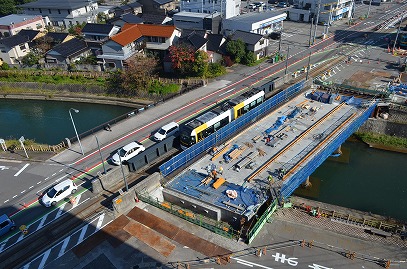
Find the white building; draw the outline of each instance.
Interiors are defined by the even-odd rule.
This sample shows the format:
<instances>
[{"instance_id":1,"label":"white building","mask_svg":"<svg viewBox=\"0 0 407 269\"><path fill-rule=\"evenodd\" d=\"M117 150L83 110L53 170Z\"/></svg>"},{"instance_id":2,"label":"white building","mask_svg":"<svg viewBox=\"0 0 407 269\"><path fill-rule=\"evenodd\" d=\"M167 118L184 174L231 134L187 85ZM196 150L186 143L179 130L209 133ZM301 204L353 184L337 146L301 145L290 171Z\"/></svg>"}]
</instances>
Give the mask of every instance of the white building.
<instances>
[{"instance_id":1,"label":"white building","mask_svg":"<svg viewBox=\"0 0 407 269\"><path fill-rule=\"evenodd\" d=\"M255 12L247 13L242 15L227 19L223 20L222 31L227 35L237 30L258 34L265 35L269 34L273 32L280 32L283 28L283 21L287 18L287 14L285 12L271 11L264 12Z\"/></svg>"},{"instance_id":2,"label":"white building","mask_svg":"<svg viewBox=\"0 0 407 269\"><path fill-rule=\"evenodd\" d=\"M318 16L318 23L328 23L345 18L349 19L352 14L354 5L354 0L295 0L293 8L289 9L289 19L295 21L301 21L310 22L312 17L315 20Z\"/></svg>"},{"instance_id":3,"label":"white building","mask_svg":"<svg viewBox=\"0 0 407 269\"><path fill-rule=\"evenodd\" d=\"M240 15L241 4L241 0L180 0L180 11L203 13L212 14L210 13L218 12L222 14L222 17L227 19L233 17Z\"/></svg>"},{"instance_id":4,"label":"white building","mask_svg":"<svg viewBox=\"0 0 407 269\"><path fill-rule=\"evenodd\" d=\"M18 14L10 14L12 15L5 16L0 18L0 38L7 37L15 35L20 31L24 29L44 31L45 29L45 24L41 16Z\"/></svg>"},{"instance_id":5,"label":"white building","mask_svg":"<svg viewBox=\"0 0 407 269\"><path fill-rule=\"evenodd\" d=\"M220 13L214 12L216 13L211 14L191 12L182 11L173 15L173 23L176 27L180 29L203 30L209 30L213 33L219 33L220 29L221 21Z\"/></svg>"},{"instance_id":6,"label":"white building","mask_svg":"<svg viewBox=\"0 0 407 269\"><path fill-rule=\"evenodd\" d=\"M77 24L81 24L85 22L94 23L97 21L98 9L98 5L96 1L90 0L78 0L74 1L70 0L65 1L49 0L39 0L37 1L28 3L20 5L21 8L23 8L25 14L32 15L40 15L43 17L48 17L51 25L55 26L70 27Z\"/></svg>"}]
</instances>

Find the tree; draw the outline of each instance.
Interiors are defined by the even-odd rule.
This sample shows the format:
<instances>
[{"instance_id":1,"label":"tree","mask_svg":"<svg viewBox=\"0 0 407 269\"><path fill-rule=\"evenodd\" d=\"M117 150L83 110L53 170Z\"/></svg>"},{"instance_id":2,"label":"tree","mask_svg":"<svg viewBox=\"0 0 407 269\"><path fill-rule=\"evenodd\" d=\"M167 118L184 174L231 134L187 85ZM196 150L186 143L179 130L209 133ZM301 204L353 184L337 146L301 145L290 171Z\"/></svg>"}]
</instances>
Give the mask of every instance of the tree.
<instances>
[{"instance_id":1,"label":"tree","mask_svg":"<svg viewBox=\"0 0 407 269\"><path fill-rule=\"evenodd\" d=\"M21 61L24 66L32 66L38 64L40 57L32 52L29 53L23 57Z\"/></svg>"},{"instance_id":2,"label":"tree","mask_svg":"<svg viewBox=\"0 0 407 269\"><path fill-rule=\"evenodd\" d=\"M251 51L247 51L244 55L242 59L242 63L246 65L253 64L255 61L254 53Z\"/></svg>"},{"instance_id":3,"label":"tree","mask_svg":"<svg viewBox=\"0 0 407 269\"><path fill-rule=\"evenodd\" d=\"M0 17L2 17L11 14L16 13L16 8L14 0L0 0Z\"/></svg>"},{"instance_id":4,"label":"tree","mask_svg":"<svg viewBox=\"0 0 407 269\"><path fill-rule=\"evenodd\" d=\"M195 52L195 60L192 65L192 70L195 76L200 77L205 77L208 69L208 61L209 57L207 53L204 51L199 50Z\"/></svg>"},{"instance_id":5,"label":"tree","mask_svg":"<svg viewBox=\"0 0 407 269\"><path fill-rule=\"evenodd\" d=\"M171 60L174 71L178 72L182 75L185 75L190 73L192 69L192 64L195 60L195 53L194 49L190 46L185 44L180 44L178 45L174 45L169 47L169 56Z\"/></svg>"},{"instance_id":6,"label":"tree","mask_svg":"<svg viewBox=\"0 0 407 269\"><path fill-rule=\"evenodd\" d=\"M34 41L35 43L34 48L37 52L38 54L42 55L44 54L52 48L53 38L52 38L48 36L42 36Z\"/></svg>"},{"instance_id":7,"label":"tree","mask_svg":"<svg viewBox=\"0 0 407 269\"><path fill-rule=\"evenodd\" d=\"M77 37L81 37L82 35L82 30L83 28L86 24L86 22L81 23L83 24L78 24L71 26L68 30L69 33L76 36Z\"/></svg>"},{"instance_id":8,"label":"tree","mask_svg":"<svg viewBox=\"0 0 407 269\"><path fill-rule=\"evenodd\" d=\"M148 94L149 89L153 83L154 79L157 75L157 70L158 62L155 58L149 57L136 56L127 62L127 66L125 70L115 72L110 79L111 88L110 92L113 93L124 96L144 96Z\"/></svg>"},{"instance_id":9,"label":"tree","mask_svg":"<svg viewBox=\"0 0 407 269\"><path fill-rule=\"evenodd\" d=\"M241 40L239 39L237 40L233 40L229 41L226 45L226 49L227 53L231 56L235 63L240 63L242 58L244 57L246 49L245 43Z\"/></svg>"}]
</instances>

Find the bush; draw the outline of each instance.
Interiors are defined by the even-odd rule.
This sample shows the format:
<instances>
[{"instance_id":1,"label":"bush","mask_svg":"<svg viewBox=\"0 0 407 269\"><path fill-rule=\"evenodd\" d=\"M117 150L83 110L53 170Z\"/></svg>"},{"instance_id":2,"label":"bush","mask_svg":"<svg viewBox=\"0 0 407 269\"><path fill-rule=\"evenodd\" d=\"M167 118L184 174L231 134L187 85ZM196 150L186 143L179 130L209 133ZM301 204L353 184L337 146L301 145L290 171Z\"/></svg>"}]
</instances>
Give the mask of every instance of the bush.
<instances>
[{"instance_id":1,"label":"bush","mask_svg":"<svg viewBox=\"0 0 407 269\"><path fill-rule=\"evenodd\" d=\"M208 68L206 75L206 77L211 78L217 77L222 75L226 74L226 68L219 63L209 63Z\"/></svg>"},{"instance_id":2,"label":"bush","mask_svg":"<svg viewBox=\"0 0 407 269\"><path fill-rule=\"evenodd\" d=\"M164 84L157 80L154 80L150 86L149 89L149 93L153 93L157 94L164 95L172 93L175 93L179 91L180 86L176 84Z\"/></svg>"},{"instance_id":3,"label":"bush","mask_svg":"<svg viewBox=\"0 0 407 269\"><path fill-rule=\"evenodd\" d=\"M10 70L10 66L6 63L4 61L1 66L1 70Z\"/></svg>"},{"instance_id":4,"label":"bush","mask_svg":"<svg viewBox=\"0 0 407 269\"><path fill-rule=\"evenodd\" d=\"M355 136L364 142L369 143L374 143L386 146L389 146L399 148L407 148L407 139L398 137L390 136L382 134L357 132L356 131Z\"/></svg>"}]
</instances>

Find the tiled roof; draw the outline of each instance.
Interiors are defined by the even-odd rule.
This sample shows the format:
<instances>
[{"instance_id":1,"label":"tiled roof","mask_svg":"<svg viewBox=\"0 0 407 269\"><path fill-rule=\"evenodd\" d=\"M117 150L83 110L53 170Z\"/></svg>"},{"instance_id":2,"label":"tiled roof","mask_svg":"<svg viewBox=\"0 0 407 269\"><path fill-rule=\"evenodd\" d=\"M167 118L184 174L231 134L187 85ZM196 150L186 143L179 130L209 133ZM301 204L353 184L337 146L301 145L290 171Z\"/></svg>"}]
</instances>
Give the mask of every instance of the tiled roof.
<instances>
[{"instance_id":1,"label":"tiled roof","mask_svg":"<svg viewBox=\"0 0 407 269\"><path fill-rule=\"evenodd\" d=\"M219 50L221 43L221 42L223 39L223 35L219 34L209 34L207 37L208 41L207 46L207 50L210 51L215 51L215 52Z\"/></svg>"},{"instance_id":2,"label":"tiled roof","mask_svg":"<svg viewBox=\"0 0 407 269\"><path fill-rule=\"evenodd\" d=\"M263 38L263 35L259 34L252 33L239 30L238 30L234 32L231 38L233 40L237 40L239 39L243 41L244 43L252 45L256 44L257 42Z\"/></svg>"},{"instance_id":3,"label":"tiled roof","mask_svg":"<svg viewBox=\"0 0 407 269\"><path fill-rule=\"evenodd\" d=\"M167 16L164 14L157 14L143 13L139 15L143 20L145 24L156 24L161 25L166 20Z\"/></svg>"},{"instance_id":4,"label":"tiled roof","mask_svg":"<svg viewBox=\"0 0 407 269\"><path fill-rule=\"evenodd\" d=\"M2 44L10 48L11 48L29 41L27 36L19 35L15 35L13 36L1 39L0 40L0 44Z\"/></svg>"},{"instance_id":5,"label":"tiled roof","mask_svg":"<svg viewBox=\"0 0 407 269\"><path fill-rule=\"evenodd\" d=\"M192 46L196 49L199 49L207 43L207 39L195 33L191 33L187 38L187 39Z\"/></svg>"},{"instance_id":6,"label":"tiled roof","mask_svg":"<svg viewBox=\"0 0 407 269\"><path fill-rule=\"evenodd\" d=\"M87 6L91 3L89 0L39 0L37 1L36 1L20 5L21 7L28 8L42 8L61 9L76 9Z\"/></svg>"},{"instance_id":7,"label":"tiled roof","mask_svg":"<svg viewBox=\"0 0 407 269\"><path fill-rule=\"evenodd\" d=\"M28 38L29 41L31 41L41 32L37 30L26 29L22 29L24 30L19 31L18 35L24 36Z\"/></svg>"},{"instance_id":8,"label":"tiled roof","mask_svg":"<svg viewBox=\"0 0 407 269\"><path fill-rule=\"evenodd\" d=\"M82 30L83 33L92 33L103 34L108 35L111 31L113 29L114 25L105 24L87 23Z\"/></svg>"},{"instance_id":9,"label":"tiled roof","mask_svg":"<svg viewBox=\"0 0 407 269\"><path fill-rule=\"evenodd\" d=\"M54 43L60 43L64 41L69 35L68 33L49 32L45 35L48 37L52 38Z\"/></svg>"},{"instance_id":10,"label":"tiled roof","mask_svg":"<svg viewBox=\"0 0 407 269\"><path fill-rule=\"evenodd\" d=\"M159 25L134 24L126 24L122 27L122 31L111 38L112 40L121 45L124 46L138 39L143 36L165 37L167 38L171 37L175 29L175 26Z\"/></svg>"},{"instance_id":11,"label":"tiled roof","mask_svg":"<svg viewBox=\"0 0 407 269\"><path fill-rule=\"evenodd\" d=\"M74 38L70 40L60 44L56 46L51 50L48 53L52 54L52 52L56 52L65 58L80 54L88 49L88 47L85 41L77 39L78 38Z\"/></svg>"}]
</instances>

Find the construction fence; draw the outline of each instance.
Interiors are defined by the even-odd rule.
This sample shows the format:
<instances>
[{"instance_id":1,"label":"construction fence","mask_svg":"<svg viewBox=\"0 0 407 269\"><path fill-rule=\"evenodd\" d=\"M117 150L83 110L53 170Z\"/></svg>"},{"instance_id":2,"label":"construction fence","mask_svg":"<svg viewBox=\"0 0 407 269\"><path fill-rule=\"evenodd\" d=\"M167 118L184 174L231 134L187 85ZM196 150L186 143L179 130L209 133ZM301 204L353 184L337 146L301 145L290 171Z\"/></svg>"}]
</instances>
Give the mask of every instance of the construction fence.
<instances>
[{"instance_id":1,"label":"construction fence","mask_svg":"<svg viewBox=\"0 0 407 269\"><path fill-rule=\"evenodd\" d=\"M341 145L367 120L374 110L376 106L376 103L372 103L361 115L353 120L348 127L340 131L339 135L334 138L332 142L329 143L323 148L304 166L297 171L293 176L283 183L281 190L281 198L288 198L307 178L309 176Z\"/></svg>"},{"instance_id":2,"label":"construction fence","mask_svg":"<svg viewBox=\"0 0 407 269\"><path fill-rule=\"evenodd\" d=\"M280 92L264 102L256 108L250 111L222 128L213 134L207 137L203 140L187 149L160 166L160 171L163 176L167 176L178 169L184 166L188 163L194 160L201 154L211 148L220 144L250 125L269 113L278 106L289 100L303 89L305 84L305 79Z\"/></svg>"}]
</instances>

